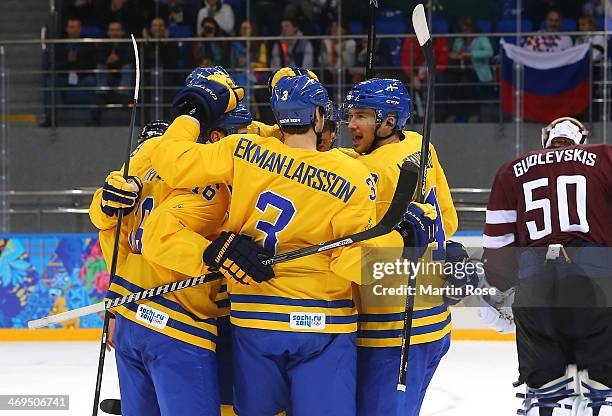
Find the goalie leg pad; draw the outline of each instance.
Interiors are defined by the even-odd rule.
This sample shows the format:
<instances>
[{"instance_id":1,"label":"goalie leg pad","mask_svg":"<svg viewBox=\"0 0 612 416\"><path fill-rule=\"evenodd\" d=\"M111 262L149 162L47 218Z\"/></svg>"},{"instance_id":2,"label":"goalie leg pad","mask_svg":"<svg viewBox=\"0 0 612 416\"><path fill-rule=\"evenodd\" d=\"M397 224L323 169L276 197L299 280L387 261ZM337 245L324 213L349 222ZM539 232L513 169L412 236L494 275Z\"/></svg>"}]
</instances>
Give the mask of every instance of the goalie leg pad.
<instances>
[{"instance_id":1,"label":"goalie leg pad","mask_svg":"<svg viewBox=\"0 0 612 416\"><path fill-rule=\"evenodd\" d=\"M539 387L535 387L527 386L525 393L517 393L517 397L523 399L523 408L518 410L517 414L529 416L573 416L578 414L574 408L580 406L579 388L577 367L569 364L564 375L545 384ZM523 383L517 383L514 387L517 387Z\"/></svg>"},{"instance_id":2,"label":"goalie leg pad","mask_svg":"<svg viewBox=\"0 0 612 416\"><path fill-rule=\"evenodd\" d=\"M581 370L580 375L581 386L584 396L588 401L587 406L589 410L588 416L612 416L612 388L608 386L611 384L609 380L607 385L590 378L588 370ZM608 381L610 377L608 374Z\"/></svg>"}]
</instances>

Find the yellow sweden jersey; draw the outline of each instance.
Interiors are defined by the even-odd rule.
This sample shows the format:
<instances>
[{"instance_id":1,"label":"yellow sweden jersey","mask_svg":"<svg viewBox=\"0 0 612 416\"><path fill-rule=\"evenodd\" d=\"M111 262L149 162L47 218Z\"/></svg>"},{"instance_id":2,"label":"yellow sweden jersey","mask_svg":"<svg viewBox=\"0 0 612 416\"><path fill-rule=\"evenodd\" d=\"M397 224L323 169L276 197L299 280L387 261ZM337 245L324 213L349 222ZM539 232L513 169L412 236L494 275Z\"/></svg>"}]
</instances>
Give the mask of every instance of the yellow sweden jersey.
<instances>
[{"instance_id":1,"label":"yellow sweden jersey","mask_svg":"<svg viewBox=\"0 0 612 416\"><path fill-rule=\"evenodd\" d=\"M368 167L377 184L377 214L379 218L386 213L393 195L399 173L398 165L407 158L419 164L422 139L419 133L406 131L403 140L398 143L384 145L370 153L356 158ZM377 347L400 346L403 323L404 298L400 301L382 302L387 305L381 307L381 303L364 301L367 297L362 294L359 320L358 345L362 346ZM444 261L444 243L457 229L458 219L444 172L439 162L434 147L430 144L430 162L428 166L426 188L426 202L435 206L438 212L438 222L439 230L435 241L425 254L424 260ZM440 339L450 332L451 326L450 312L440 296L418 295L416 299L412 331L411 343L415 344L434 341ZM438 288L443 287L444 281L442 276L420 274L417 279L417 287L428 287ZM364 286L363 291L372 289Z\"/></svg>"},{"instance_id":2,"label":"yellow sweden jersey","mask_svg":"<svg viewBox=\"0 0 612 416\"><path fill-rule=\"evenodd\" d=\"M356 233L372 226L375 222L375 189L369 173L362 164L337 152L320 153L314 150L287 147L276 138L267 138L247 134L229 136L212 145L201 145L188 141L173 140L162 143L152 159L153 165L169 184L176 187L184 187L205 181L226 183L232 186L232 199L226 229L251 236L270 253L282 253ZM357 316L351 289L351 279L358 282L361 251L358 244L293 260L274 266L275 278L261 284L241 285L232 281L228 282L230 297L232 323L239 326L271 330L340 333L356 331ZM380 238L364 242L364 246L392 246L402 239L396 232Z\"/></svg>"},{"instance_id":3,"label":"yellow sweden jersey","mask_svg":"<svg viewBox=\"0 0 612 416\"><path fill-rule=\"evenodd\" d=\"M143 187L137 208L123 219L117 273L107 294L107 298L113 298L194 276L198 276L207 272L202 260L202 254L211 239L217 235L226 215L230 192L225 185L213 185L188 189L173 189L167 186L150 166L150 158L163 137L149 140L133 153L129 173L142 175ZM131 320L163 334L214 351L216 334L215 318L222 312L216 303L223 294L218 294L224 282L218 281L204 285L170 293L140 302L119 307L113 310ZM100 210L101 188L95 193L90 209L90 219L100 230L100 242L106 261L110 265L117 217L109 217ZM174 131L184 126L174 125Z\"/></svg>"}]
</instances>

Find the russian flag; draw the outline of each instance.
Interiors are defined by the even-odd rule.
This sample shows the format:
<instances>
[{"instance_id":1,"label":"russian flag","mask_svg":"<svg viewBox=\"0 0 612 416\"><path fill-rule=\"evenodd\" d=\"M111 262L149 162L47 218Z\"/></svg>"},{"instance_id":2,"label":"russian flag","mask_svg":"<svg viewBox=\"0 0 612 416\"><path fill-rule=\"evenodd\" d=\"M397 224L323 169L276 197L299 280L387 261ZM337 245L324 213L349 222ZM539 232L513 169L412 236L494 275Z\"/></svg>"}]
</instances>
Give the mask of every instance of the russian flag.
<instances>
[{"instance_id":1,"label":"russian flag","mask_svg":"<svg viewBox=\"0 0 612 416\"><path fill-rule=\"evenodd\" d=\"M523 106L522 111L524 119L547 123L557 118L565 116L577 116L581 114L587 109L589 102L590 77L589 66L589 54L590 44L587 43L557 52L536 52L524 49L502 41L502 97L503 111L515 115L515 85L516 81L515 68L515 62L523 65L522 81L523 85Z\"/></svg>"}]
</instances>

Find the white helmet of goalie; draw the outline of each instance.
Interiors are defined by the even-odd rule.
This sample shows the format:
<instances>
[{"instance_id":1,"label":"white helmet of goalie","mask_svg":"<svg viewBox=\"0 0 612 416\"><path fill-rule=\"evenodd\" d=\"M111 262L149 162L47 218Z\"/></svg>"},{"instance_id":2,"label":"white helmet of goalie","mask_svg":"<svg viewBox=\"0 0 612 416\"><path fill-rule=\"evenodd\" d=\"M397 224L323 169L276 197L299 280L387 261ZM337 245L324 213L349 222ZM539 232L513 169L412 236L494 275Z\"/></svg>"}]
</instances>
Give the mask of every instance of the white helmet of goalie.
<instances>
[{"instance_id":1,"label":"white helmet of goalie","mask_svg":"<svg viewBox=\"0 0 612 416\"><path fill-rule=\"evenodd\" d=\"M563 117L552 121L549 125L542 129L542 144L543 148L556 147L553 146L553 142L559 143L564 146L575 144L586 144L590 133L581 122L571 117Z\"/></svg>"}]
</instances>

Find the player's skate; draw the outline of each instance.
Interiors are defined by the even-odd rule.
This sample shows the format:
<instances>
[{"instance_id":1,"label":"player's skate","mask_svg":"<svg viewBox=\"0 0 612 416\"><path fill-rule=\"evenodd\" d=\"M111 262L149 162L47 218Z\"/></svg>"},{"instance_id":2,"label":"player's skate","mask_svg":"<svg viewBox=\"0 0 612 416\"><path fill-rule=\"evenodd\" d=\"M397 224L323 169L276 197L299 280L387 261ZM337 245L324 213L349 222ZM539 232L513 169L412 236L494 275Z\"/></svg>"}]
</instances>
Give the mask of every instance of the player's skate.
<instances>
[{"instance_id":1,"label":"player's skate","mask_svg":"<svg viewBox=\"0 0 612 416\"><path fill-rule=\"evenodd\" d=\"M527 386L526 393L517 393L517 397L524 399L523 404L523 408L518 410L517 414L528 416L587 416L586 410L586 406L580 394L577 369L575 365L567 366L566 375L551 381L538 388L535 388Z\"/></svg>"},{"instance_id":2,"label":"player's skate","mask_svg":"<svg viewBox=\"0 0 612 416\"><path fill-rule=\"evenodd\" d=\"M612 416L612 389L609 387L599 382L590 379L588 375L588 370L582 370L580 373L580 378L583 395L587 401L587 411L585 412L585 416Z\"/></svg>"}]
</instances>

